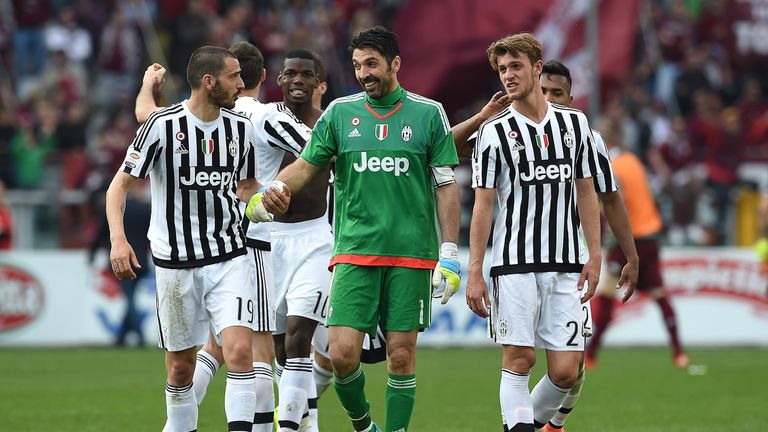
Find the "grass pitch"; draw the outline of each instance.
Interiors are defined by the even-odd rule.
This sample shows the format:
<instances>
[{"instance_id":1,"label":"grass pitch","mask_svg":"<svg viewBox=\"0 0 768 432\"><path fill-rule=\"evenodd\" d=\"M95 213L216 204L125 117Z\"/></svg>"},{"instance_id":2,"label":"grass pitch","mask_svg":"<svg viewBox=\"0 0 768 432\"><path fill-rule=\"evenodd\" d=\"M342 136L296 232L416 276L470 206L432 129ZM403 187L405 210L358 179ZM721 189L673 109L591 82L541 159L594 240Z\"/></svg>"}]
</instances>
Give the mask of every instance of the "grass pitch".
<instances>
[{"instance_id":1,"label":"grass pitch","mask_svg":"<svg viewBox=\"0 0 768 432\"><path fill-rule=\"evenodd\" d=\"M607 349L601 355L599 367L588 372L582 397L566 425L567 432L691 432L761 430L768 425L768 349L724 348L691 350L689 354L695 367L687 371L674 369L667 349ZM85 348L81 349L0 349L0 431L160 431L165 419L163 353L158 349L138 349ZM500 431L501 426L498 402L498 386L500 374L500 351L496 349L420 349L418 354L416 407L410 430L416 432ZM212 383L200 412L199 431L227 430L223 410L224 374L219 372ZM327 432L352 431L332 388L320 400L320 430ZM385 370L383 364L366 367L367 395L372 404L374 420L383 425ZM544 356L541 352L531 380L532 387L544 371Z\"/></svg>"}]
</instances>

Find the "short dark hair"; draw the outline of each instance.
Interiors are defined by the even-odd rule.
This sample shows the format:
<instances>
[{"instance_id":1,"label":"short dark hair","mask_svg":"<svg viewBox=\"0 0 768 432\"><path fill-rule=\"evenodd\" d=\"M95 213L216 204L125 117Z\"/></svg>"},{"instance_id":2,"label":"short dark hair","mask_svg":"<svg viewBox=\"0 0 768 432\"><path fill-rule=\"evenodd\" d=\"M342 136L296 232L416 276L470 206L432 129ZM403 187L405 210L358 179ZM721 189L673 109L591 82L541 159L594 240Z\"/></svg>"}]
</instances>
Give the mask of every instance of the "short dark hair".
<instances>
[{"instance_id":1,"label":"short dark hair","mask_svg":"<svg viewBox=\"0 0 768 432\"><path fill-rule=\"evenodd\" d=\"M382 54L388 63L391 64L395 57L399 55L400 53L397 35L382 26L378 26L362 31L353 37L349 45L349 50L352 51L356 49L363 49L367 48L375 50Z\"/></svg>"},{"instance_id":2,"label":"short dark hair","mask_svg":"<svg viewBox=\"0 0 768 432\"><path fill-rule=\"evenodd\" d=\"M318 62L316 58L313 53L305 49L295 49L288 52L285 56L285 60L290 59L300 59L309 60L313 62L313 69L316 75L319 75L318 66Z\"/></svg>"},{"instance_id":3,"label":"short dark hair","mask_svg":"<svg viewBox=\"0 0 768 432\"><path fill-rule=\"evenodd\" d=\"M241 71L241 78L244 83L244 88L248 90L253 89L261 82L264 65L264 58L260 50L252 44L246 41L241 41L233 44L230 49L235 55L240 63Z\"/></svg>"},{"instance_id":4,"label":"short dark hair","mask_svg":"<svg viewBox=\"0 0 768 432\"><path fill-rule=\"evenodd\" d=\"M321 83L327 81L327 71L325 66L323 62L318 54L313 52L312 54L314 59L315 67L319 82Z\"/></svg>"},{"instance_id":5,"label":"short dark hair","mask_svg":"<svg viewBox=\"0 0 768 432\"><path fill-rule=\"evenodd\" d=\"M210 46L204 46L195 50L190 57L187 69L187 80L192 89L198 89L201 85L202 77L207 74L218 76L225 67L225 59L229 57L236 58L235 54L225 48Z\"/></svg>"},{"instance_id":6,"label":"short dark hair","mask_svg":"<svg viewBox=\"0 0 768 432\"><path fill-rule=\"evenodd\" d=\"M564 64L559 61L555 60L550 60L545 62L542 69L542 74L563 76L566 80L569 87L572 87L572 80L571 76L570 71Z\"/></svg>"}]
</instances>

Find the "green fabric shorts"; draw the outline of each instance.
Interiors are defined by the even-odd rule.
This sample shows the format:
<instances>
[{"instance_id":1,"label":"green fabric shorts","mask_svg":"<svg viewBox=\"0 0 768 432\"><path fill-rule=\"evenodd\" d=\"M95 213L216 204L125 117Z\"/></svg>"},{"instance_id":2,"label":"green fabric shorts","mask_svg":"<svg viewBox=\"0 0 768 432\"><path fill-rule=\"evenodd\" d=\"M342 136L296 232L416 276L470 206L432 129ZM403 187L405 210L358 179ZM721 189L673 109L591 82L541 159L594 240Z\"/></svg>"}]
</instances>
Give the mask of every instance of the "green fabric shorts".
<instances>
[{"instance_id":1,"label":"green fabric shorts","mask_svg":"<svg viewBox=\"0 0 768 432\"><path fill-rule=\"evenodd\" d=\"M400 267L374 266L362 266L350 264L335 264L327 322L327 326L342 326L356 329L375 337L378 323L386 331L400 331L423 330L431 325L431 270Z\"/></svg>"}]
</instances>

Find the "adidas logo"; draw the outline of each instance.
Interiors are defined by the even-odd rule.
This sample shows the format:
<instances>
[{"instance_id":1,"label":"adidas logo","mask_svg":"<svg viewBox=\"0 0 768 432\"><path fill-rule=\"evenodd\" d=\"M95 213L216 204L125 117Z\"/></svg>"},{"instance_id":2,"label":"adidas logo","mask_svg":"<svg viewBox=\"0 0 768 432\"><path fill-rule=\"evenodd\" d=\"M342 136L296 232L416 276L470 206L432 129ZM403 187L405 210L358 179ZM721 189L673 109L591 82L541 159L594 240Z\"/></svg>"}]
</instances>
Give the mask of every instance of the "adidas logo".
<instances>
[{"instance_id":1,"label":"adidas logo","mask_svg":"<svg viewBox=\"0 0 768 432\"><path fill-rule=\"evenodd\" d=\"M175 151L176 154L188 154L188 150L183 146L179 146Z\"/></svg>"},{"instance_id":2,"label":"adidas logo","mask_svg":"<svg viewBox=\"0 0 768 432\"><path fill-rule=\"evenodd\" d=\"M356 128L352 130L348 135L349 138L356 137L360 137L361 135L358 130L357 128Z\"/></svg>"},{"instance_id":3,"label":"adidas logo","mask_svg":"<svg viewBox=\"0 0 768 432\"><path fill-rule=\"evenodd\" d=\"M525 146L521 143L515 140L511 148L511 150L516 151L525 150Z\"/></svg>"}]
</instances>

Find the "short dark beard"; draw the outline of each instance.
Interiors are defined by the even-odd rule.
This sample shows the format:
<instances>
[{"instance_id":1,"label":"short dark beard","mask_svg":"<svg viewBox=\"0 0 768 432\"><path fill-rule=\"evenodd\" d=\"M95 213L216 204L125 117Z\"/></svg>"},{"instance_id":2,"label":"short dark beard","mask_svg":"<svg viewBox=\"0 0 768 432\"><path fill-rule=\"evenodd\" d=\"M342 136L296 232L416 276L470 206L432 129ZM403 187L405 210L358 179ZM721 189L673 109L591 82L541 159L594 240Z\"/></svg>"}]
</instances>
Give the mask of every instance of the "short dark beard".
<instances>
[{"instance_id":1,"label":"short dark beard","mask_svg":"<svg viewBox=\"0 0 768 432\"><path fill-rule=\"evenodd\" d=\"M212 90L209 94L209 101L213 104L222 108L233 109L235 105L234 99L231 103L228 99L228 96L218 84L215 84Z\"/></svg>"}]
</instances>

